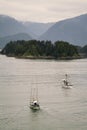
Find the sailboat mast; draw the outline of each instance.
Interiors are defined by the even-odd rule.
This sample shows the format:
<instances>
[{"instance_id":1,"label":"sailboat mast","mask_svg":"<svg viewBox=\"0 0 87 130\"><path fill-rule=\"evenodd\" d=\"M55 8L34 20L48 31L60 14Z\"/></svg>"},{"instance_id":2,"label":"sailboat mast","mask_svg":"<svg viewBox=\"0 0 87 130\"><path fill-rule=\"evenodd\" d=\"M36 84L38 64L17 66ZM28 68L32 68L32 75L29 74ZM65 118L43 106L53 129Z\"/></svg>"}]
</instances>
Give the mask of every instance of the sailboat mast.
<instances>
[{"instance_id":1,"label":"sailboat mast","mask_svg":"<svg viewBox=\"0 0 87 130\"><path fill-rule=\"evenodd\" d=\"M31 87L31 97L30 108L34 110L39 110L40 108L38 101L38 90L37 83L33 83L33 85Z\"/></svg>"},{"instance_id":2,"label":"sailboat mast","mask_svg":"<svg viewBox=\"0 0 87 130\"><path fill-rule=\"evenodd\" d=\"M66 80L67 82L67 76L69 75L65 74Z\"/></svg>"},{"instance_id":3,"label":"sailboat mast","mask_svg":"<svg viewBox=\"0 0 87 130\"><path fill-rule=\"evenodd\" d=\"M36 98L39 103L38 98L38 86L36 84Z\"/></svg>"},{"instance_id":4,"label":"sailboat mast","mask_svg":"<svg viewBox=\"0 0 87 130\"><path fill-rule=\"evenodd\" d=\"M31 103L33 99L32 100L33 95L32 84L31 85L30 96L30 103Z\"/></svg>"}]
</instances>

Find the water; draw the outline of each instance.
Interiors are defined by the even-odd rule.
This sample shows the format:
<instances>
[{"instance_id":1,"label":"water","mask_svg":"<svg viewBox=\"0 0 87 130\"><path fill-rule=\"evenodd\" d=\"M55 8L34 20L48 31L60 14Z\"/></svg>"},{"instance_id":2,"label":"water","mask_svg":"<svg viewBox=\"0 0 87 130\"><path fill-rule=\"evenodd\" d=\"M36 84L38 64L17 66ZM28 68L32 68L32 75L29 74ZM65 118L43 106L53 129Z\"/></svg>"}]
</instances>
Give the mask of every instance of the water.
<instances>
[{"instance_id":1,"label":"water","mask_svg":"<svg viewBox=\"0 0 87 130\"><path fill-rule=\"evenodd\" d=\"M66 61L44 60L33 60L19 59L11 58L0 55L0 130L86 130L87 128L87 59L76 60ZM29 108L30 95L31 87L33 85L38 87L38 91L40 106L41 107L40 111L34 112ZM69 78L73 85L72 89L63 89L61 86L61 81L64 77L65 72L69 74Z\"/></svg>"}]
</instances>

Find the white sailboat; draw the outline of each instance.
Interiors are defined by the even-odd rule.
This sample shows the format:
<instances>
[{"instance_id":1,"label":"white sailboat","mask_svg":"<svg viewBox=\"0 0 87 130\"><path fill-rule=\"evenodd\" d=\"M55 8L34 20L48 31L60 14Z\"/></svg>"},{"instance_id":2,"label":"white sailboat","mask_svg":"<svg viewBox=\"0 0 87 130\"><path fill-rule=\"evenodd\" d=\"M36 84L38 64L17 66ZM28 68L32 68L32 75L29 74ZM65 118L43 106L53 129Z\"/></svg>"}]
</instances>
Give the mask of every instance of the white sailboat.
<instances>
[{"instance_id":1,"label":"white sailboat","mask_svg":"<svg viewBox=\"0 0 87 130\"><path fill-rule=\"evenodd\" d=\"M36 84L32 85L31 91L30 104L30 108L33 110L39 110L40 108L39 102L38 99L38 87L37 86L33 86Z\"/></svg>"},{"instance_id":2,"label":"white sailboat","mask_svg":"<svg viewBox=\"0 0 87 130\"><path fill-rule=\"evenodd\" d=\"M62 80L62 88L68 89L72 88L72 85L69 81L68 76L69 75L65 74L65 79Z\"/></svg>"}]
</instances>

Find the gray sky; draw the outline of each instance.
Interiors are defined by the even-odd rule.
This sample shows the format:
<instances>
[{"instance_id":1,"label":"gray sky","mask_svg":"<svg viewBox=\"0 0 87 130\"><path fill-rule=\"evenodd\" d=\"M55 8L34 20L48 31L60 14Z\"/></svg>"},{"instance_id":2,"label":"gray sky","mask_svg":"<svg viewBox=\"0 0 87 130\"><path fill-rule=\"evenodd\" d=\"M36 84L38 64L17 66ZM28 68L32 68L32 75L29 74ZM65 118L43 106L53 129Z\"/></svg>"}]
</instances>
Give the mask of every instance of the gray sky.
<instances>
[{"instance_id":1,"label":"gray sky","mask_svg":"<svg viewBox=\"0 0 87 130\"><path fill-rule=\"evenodd\" d=\"M79 15L87 13L87 0L0 0L0 14L4 14L15 18L18 20L24 21L28 21L43 22L54 22L68 18L74 17Z\"/></svg>"}]
</instances>

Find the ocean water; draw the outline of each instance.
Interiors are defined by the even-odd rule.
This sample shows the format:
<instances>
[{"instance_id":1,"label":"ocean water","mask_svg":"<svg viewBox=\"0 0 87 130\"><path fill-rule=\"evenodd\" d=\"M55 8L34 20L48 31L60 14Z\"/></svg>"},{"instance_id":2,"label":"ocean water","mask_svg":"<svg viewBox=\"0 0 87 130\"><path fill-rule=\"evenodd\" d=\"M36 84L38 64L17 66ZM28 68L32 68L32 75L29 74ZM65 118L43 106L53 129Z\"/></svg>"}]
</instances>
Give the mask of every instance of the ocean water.
<instances>
[{"instance_id":1,"label":"ocean water","mask_svg":"<svg viewBox=\"0 0 87 130\"><path fill-rule=\"evenodd\" d=\"M87 59L69 60L65 61L63 60L59 61L51 60L34 60L18 59L10 57L8 57L0 55L0 130L87 130ZM32 111L29 107L31 91L32 86L33 87L38 87L38 97L40 104L40 110L38 111ZM64 77L66 73L69 75L69 79L72 84L72 89L63 89L61 84Z\"/></svg>"}]
</instances>

